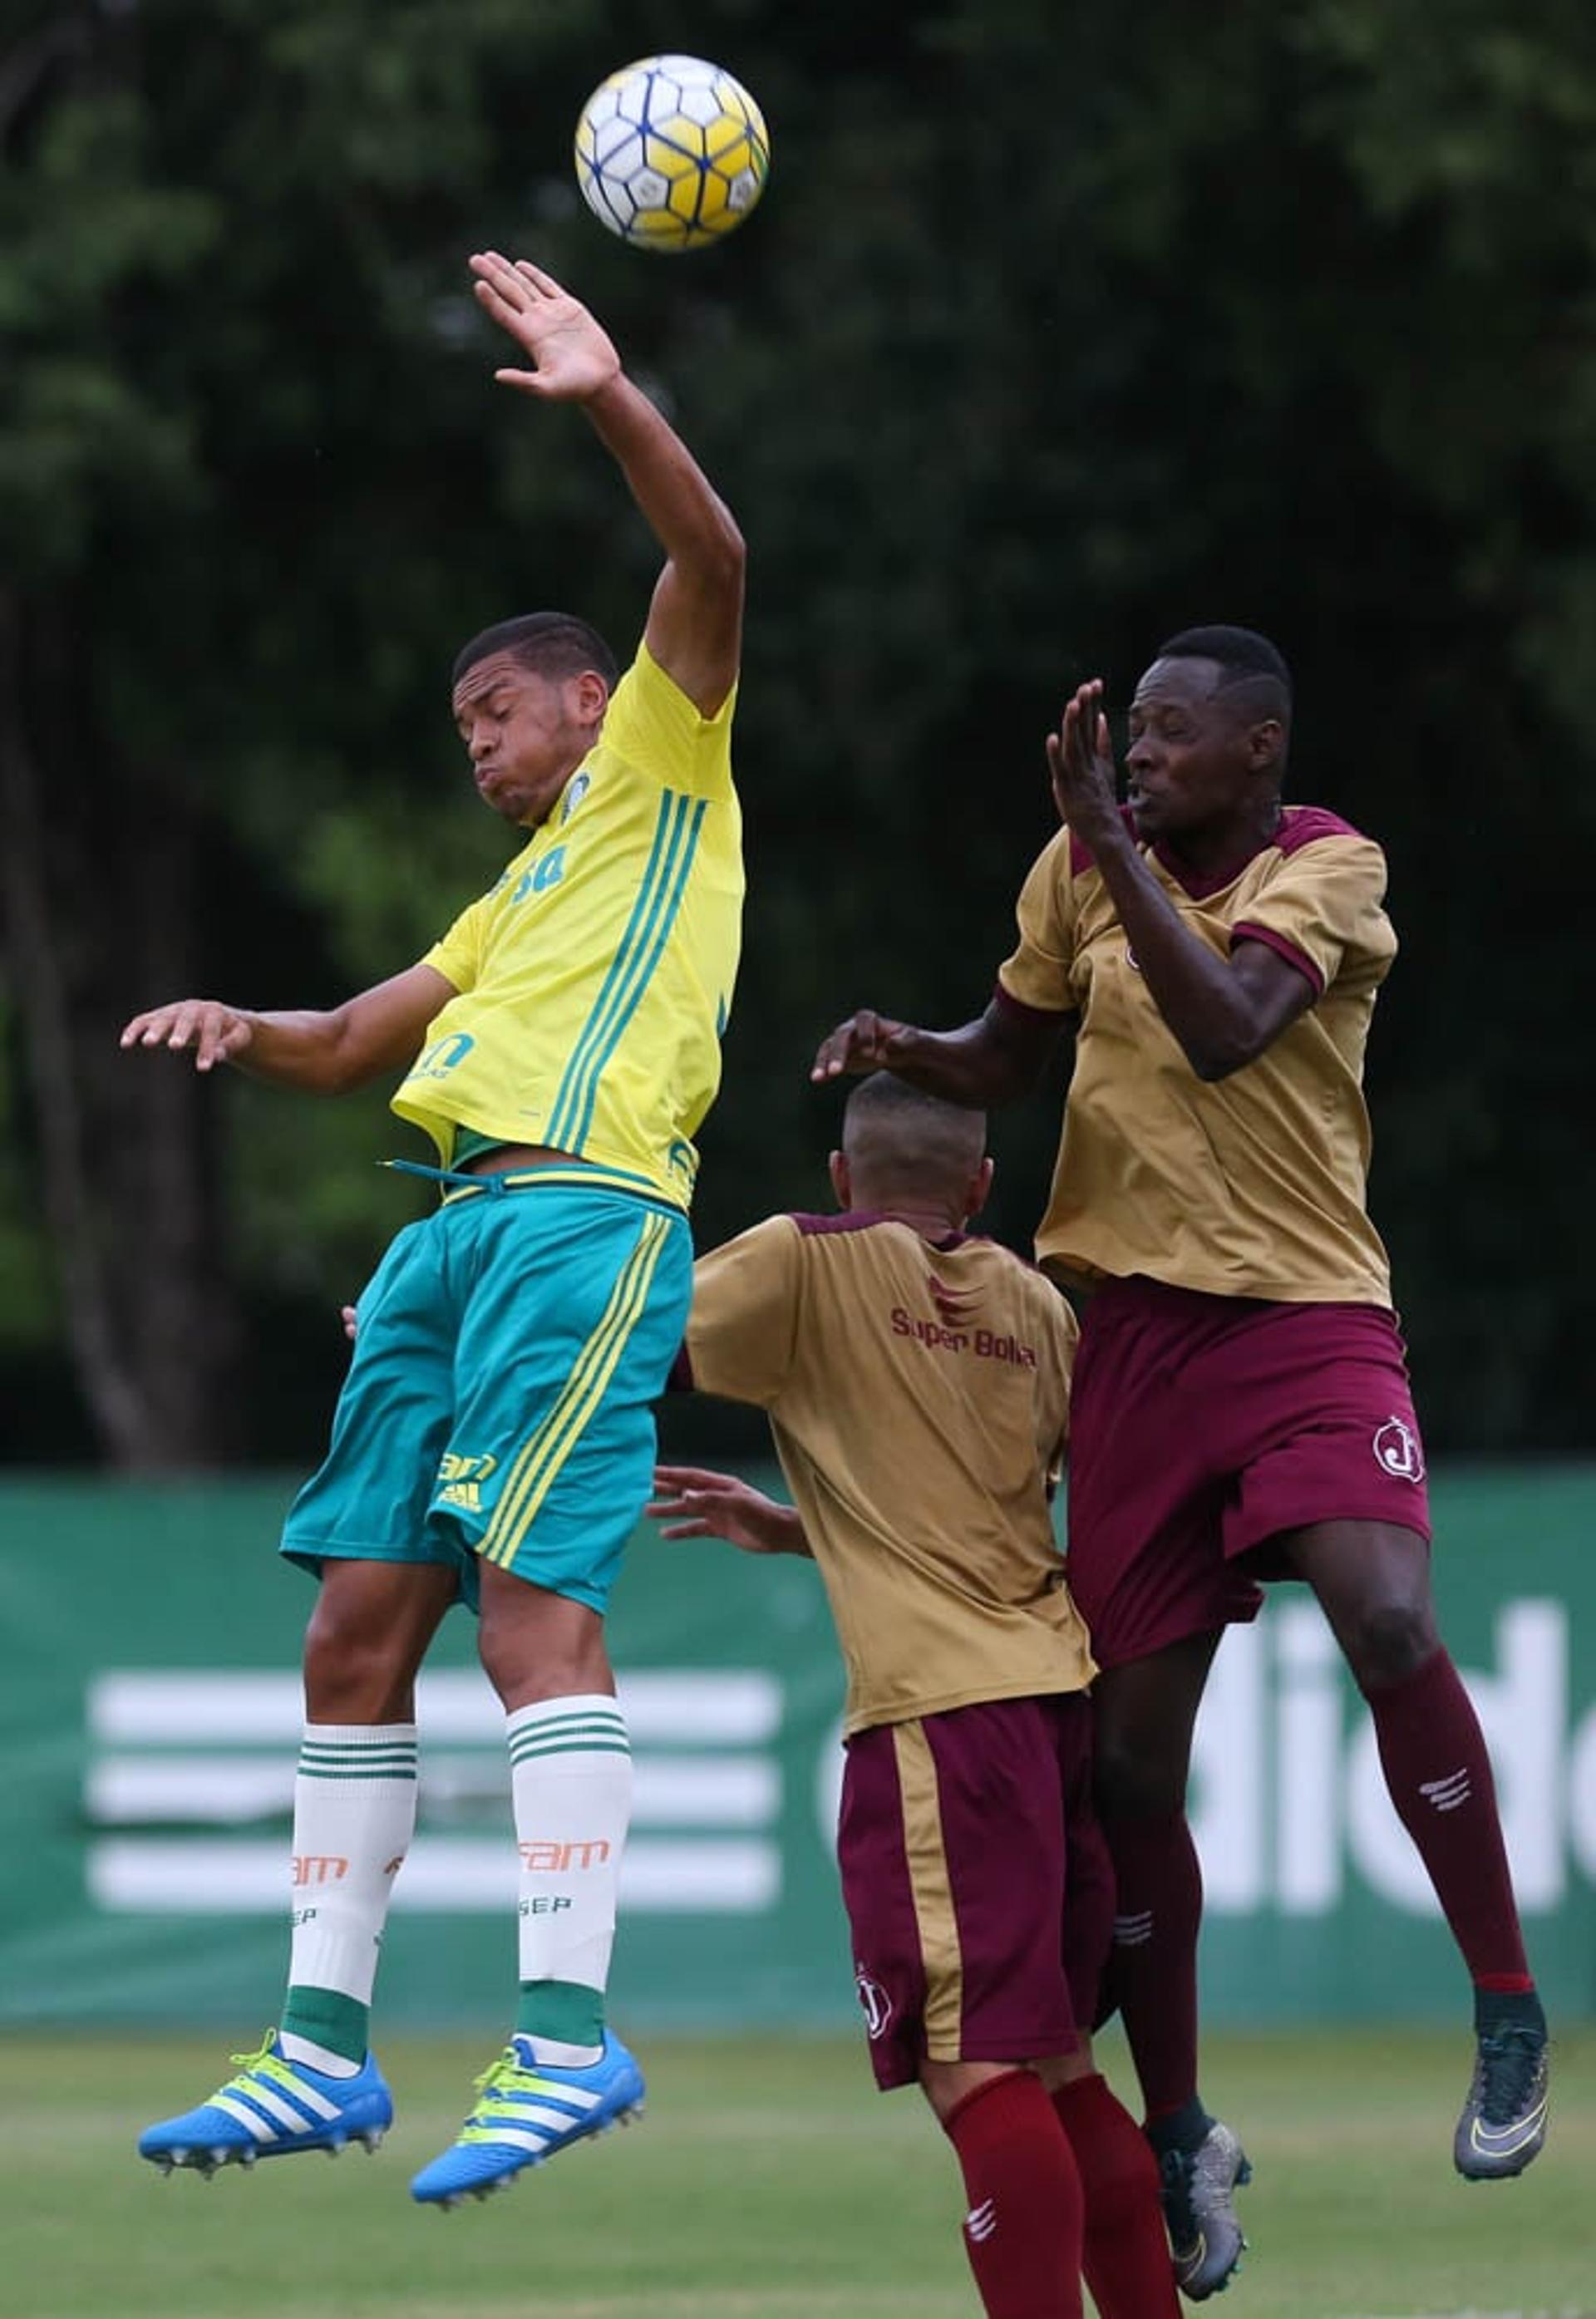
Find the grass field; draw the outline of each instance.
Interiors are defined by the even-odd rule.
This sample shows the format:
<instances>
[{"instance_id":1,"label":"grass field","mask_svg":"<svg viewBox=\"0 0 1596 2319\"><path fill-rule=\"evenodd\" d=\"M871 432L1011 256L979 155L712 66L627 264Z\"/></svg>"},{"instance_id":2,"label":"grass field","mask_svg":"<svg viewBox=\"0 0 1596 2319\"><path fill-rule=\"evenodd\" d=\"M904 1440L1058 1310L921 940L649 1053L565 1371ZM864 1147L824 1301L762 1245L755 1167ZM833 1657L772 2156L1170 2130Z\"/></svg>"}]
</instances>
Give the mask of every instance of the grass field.
<instances>
[{"instance_id":1,"label":"grass field","mask_svg":"<svg viewBox=\"0 0 1596 2319\"><path fill-rule=\"evenodd\" d=\"M574 2152L494 2201L443 2217L411 2206L407 2176L450 2137L484 2052L450 2041L394 2040L382 2049L401 2117L378 2156L302 2157L216 2179L160 2178L131 2153L136 2130L150 2117L188 2106L218 2079L214 2042L50 2041L16 2035L0 2042L0 2311L15 2319L965 2319L978 2311L957 2235L961 2200L951 2157L915 2096L876 2097L859 2047L846 2042L646 2042L651 2110L640 2128ZM1247 2139L1258 2172L1242 2206L1255 2251L1220 2310L1229 2319L1596 2318L1596 2035L1564 2037L1556 2054L1553 2143L1530 2174L1513 2185L1465 2187L1451 2173L1450 2134L1469 2056L1456 2036L1365 2031L1211 2042L1204 2090ZM1103 2058L1123 2088L1123 2057L1107 2040Z\"/></svg>"}]
</instances>

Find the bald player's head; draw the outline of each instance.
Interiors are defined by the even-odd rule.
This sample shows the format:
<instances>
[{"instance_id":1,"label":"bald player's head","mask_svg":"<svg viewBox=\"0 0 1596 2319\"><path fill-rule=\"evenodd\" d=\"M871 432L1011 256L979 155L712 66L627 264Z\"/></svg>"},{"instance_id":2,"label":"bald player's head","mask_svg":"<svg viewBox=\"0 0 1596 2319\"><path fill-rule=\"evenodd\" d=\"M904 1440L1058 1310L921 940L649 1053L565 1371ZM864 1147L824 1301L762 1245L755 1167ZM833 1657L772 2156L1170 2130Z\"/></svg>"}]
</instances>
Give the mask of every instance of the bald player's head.
<instances>
[{"instance_id":1,"label":"bald player's head","mask_svg":"<svg viewBox=\"0 0 1596 2319\"><path fill-rule=\"evenodd\" d=\"M956 1210L958 1222L977 1212L984 1200L991 1169L985 1155L986 1114L933 1096L883 1070L860 1080L853 1088L844 1108L841 1152L834 1156L833 1180L844 1205L885 1210L901 1203Z\"/></svg>"}]
</instances>

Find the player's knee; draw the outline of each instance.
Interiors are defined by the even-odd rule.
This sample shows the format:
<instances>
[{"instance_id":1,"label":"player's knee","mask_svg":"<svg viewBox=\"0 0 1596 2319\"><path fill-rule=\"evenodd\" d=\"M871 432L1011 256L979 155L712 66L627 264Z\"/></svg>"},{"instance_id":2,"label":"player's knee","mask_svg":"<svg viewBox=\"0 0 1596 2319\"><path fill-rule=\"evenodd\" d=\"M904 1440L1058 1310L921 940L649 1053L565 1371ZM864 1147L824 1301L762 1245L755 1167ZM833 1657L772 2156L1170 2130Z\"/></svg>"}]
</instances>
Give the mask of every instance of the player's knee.
<instances>
[{"instance_id":1,"label":"player's knee","mask_svg":"<svg viewBox=\"0 0 1596 2319\"><path fill-rule=\"evenodd\" d=\"M508 1712L549 1699L613 1692L602 1613L584 1603L484 1566L478 1629L479 1655L482 1667Z\"/></svg>"},{"instance_id":2,"label":"player's knee","mask_svg":"<svg viewBox=\"0 0 1596 2319\"><path fill-rule=\"evenodd\" d=\"M357 1614L352 1605L341 1603L324 1590L306 1633L303 1667L308 1720L356 1726L410 1719L413 1711L414 1654L407 1630Z\"/></svg>"},{"instance_id":3,"label":"player's knee","mask_svg":"<svg viewBox=\"0 0 1596 2319\"><path fill-rule=\"evenodd\" d=\"M1354 1677L1364 1691L1380 1690L1399 1683L1419 1671L1438 1647L1439 1638L1428 1603L1386 1601L1368 1603L1343 1630L1343 1646Z\"/></svg>"}]
</instances>

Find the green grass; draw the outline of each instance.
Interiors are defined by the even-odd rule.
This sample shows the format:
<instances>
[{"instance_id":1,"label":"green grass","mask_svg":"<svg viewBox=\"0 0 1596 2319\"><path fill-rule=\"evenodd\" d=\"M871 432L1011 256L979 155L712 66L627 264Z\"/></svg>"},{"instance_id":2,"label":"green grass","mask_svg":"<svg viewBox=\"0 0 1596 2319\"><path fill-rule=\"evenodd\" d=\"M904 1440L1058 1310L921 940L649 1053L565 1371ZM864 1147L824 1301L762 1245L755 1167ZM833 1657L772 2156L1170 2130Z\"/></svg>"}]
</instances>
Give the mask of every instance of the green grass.
<instances>
[{"instance_id":1,"label":"green grass","mask_svg":"<svg viewBox=\"0 0 1596 2319\"><path fill-rule=\"evenodd\" d=\"M382 2050L401 2116L379 2156L302 2157L203 2182L188 2175L163 2181L132 2155L135 2133L150 2117L188 2106L216 2082L221 2057L213 2043L78 2042L17 2036L0 2041L0 2301L8 2319L968 2319L978 2311L958 2239L961 2202L951 2157L915 2096L876 2097L861 2049L839 2041L645 2042L651 2113L640 2129L573 2152L495 2201L439 2218L408 2201L407 2176L451 2137L485 2053L451 2041L393 2040ZM1458 2036L1366 2031L1211 2041L1204 2084L1210 2101L1242 2131L1258 2170L1242 2208L1255 2246L1223 2319L1596 2319L1596 2038L1566 2036L1556 2053L1553 2142L1529 2175L1509 2186L1465 2187L1451 2173L1449 2137L1469 2059ZM1103 2058L1123 2090L1123 2053L1105 2040Z\"/></svg>"}]
</instances>

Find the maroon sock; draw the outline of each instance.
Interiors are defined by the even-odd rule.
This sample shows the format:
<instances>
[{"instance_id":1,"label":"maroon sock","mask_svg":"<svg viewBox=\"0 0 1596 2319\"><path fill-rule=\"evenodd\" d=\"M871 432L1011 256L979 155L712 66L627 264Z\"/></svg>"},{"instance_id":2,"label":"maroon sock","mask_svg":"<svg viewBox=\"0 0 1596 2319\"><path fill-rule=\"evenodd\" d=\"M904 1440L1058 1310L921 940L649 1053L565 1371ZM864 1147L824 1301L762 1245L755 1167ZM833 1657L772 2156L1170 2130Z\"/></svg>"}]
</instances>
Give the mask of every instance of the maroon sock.
<instances>
[{"instance_id":1,"label":"maroon sock","mask_svg":"<svg viewBox=\"0 0 1596 2319\"><path fill-rule=\"evenodd\" d=\"M1498 1812L1492 1767L1477 1716L1449 1655L1440 1648L1417 1672L1395 1684L1366 1693L1391 1800L1423 1861L1448 1924L1476 1985L1496 1991L1524 1991L1532 1987Z\"/></svg>"},{"instance_id":2,"label":"maroon sock","mask_svg":"<svg viewBox=\"0 0 1596 2319\"><path fill-rule=\"evenodd\" d=\"M1179 2305L1162 2213L1159 2170L1145 2136L1102 2077L1096 2074L1071 2081L1054 2092L1053 2103L1074 2152L1084 2193L1084 2273L1101 2319L1179 2319Z\"/></svg>"},{"instance_id":3,"label":"maroon sock","mask_svg":"<svg viewBox=\"0 0 1596 2319\"><path fill-rule=\"evenodd\" d=\"M1031 2071L1016 2070L984 2084L960 2101L942 2123L960 2161L969 2203L963 2233L967 2252L987 2319L1082 2319L1081 2275L1083 2220L1082 2188L1072 2149L1047 2090Z\"/></svg>"},{"instance_id":4,"label":"maroon sock","mask_svg":"<svg viewBox=\"0 0 1596 2319\"><path fill-rule=\"evenodd\" d=\"M1149 2119L1178 2110L1195 2097L1197 2076L1197 1938L1202 1909L1202 1881L1196 1851L1184 1814L1104 1818L1103 1827L1114 1861L1117 1897L1108 1976L1110 1993L1118 2001Z\"/></svg>"}]
</instances>

